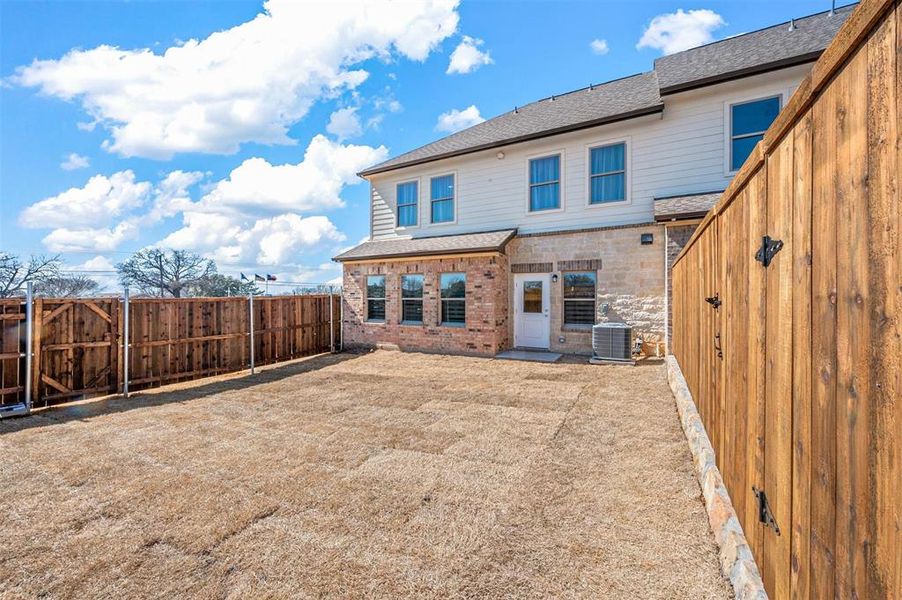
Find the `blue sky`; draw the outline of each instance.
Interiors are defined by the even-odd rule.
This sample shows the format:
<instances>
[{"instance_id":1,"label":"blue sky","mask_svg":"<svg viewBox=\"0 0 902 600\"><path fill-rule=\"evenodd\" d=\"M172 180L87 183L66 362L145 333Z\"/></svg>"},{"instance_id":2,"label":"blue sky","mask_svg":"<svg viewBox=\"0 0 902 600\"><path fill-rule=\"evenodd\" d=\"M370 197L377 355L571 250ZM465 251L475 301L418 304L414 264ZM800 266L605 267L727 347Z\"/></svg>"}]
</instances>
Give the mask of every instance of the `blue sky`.
<instances>
[{"instance_id":1,"label":"blue sky","mask_svg":"<svg viewBox=\"0 0 902 600\"><path fill-rule=\"evenodd\" d=\"M368 235L367 186L352 174L372 162L413 148L455 129L542 97L650 69L656 56L828 9L829 1L685 2L443 2L410 4L341 2L293 4L275 2L64 2L0 1L0 249L21 254L61 253L70 268L105 271L135 250L152 244L189 249L215 258L221 272L276 273L282 281L326 282L340 274L328 258Z\"/></svg>"}]
</instances>

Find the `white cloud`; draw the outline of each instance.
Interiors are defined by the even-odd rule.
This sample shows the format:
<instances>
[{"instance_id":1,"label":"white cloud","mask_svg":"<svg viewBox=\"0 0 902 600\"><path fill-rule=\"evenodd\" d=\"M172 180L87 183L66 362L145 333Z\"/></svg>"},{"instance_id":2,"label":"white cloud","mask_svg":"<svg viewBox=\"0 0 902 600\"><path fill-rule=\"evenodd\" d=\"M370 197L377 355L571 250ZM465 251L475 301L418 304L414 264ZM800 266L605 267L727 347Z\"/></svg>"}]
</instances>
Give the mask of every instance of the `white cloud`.
<instances>
[{"instance_id":1,"label":"white cloud","mask_svg":"<svg viewBox=\"0 0 902 600\"><path fill-rule=\"evenodd\" d=\"M458 27L457 0L402 2L360 0L328 3L266 0L263 12L249 21L201 39L170 46L159 54L148 48L132 50L103 45L89 50L73 49L58 60L38 60L18 69L12 81L67 101L78 101L93 119L111 134L103 147L121 155L166 159L179 152L234 153L242 143L293 144L288 134L289 126L303 118L316 100L358 87L368 76L368 71L356 67L370 58L390 59L396 55L420 62Z\"/></svg>"},{"instance_id":2,"label":"white cloud","mask_svg":"<svg viewBox=\"0 0 902 600\"><path fill-rule=\"evenodd\" d=\"M292 211L303 212L342 207L343 203L339 195L343 187L360 182L355 173L387 158L388 150L383 146L376 148L363 145L343 145L330 140L322 135L317 135L310 142L300 163L296 164L273 165L261 158L253 158L246 160L231 172L228 178L219 181L200 202L200 207L217 212L232 211L257 212L263 210L271 213L279 211Z\"/></svg>"},{"instance_id":3,"label":"white cloud","mask_svg":"<svg viewBox=\"0 0 902 600\"><path fill-rule=\"evenodd\" d=\"M300 214L344 206L340 194L346 186L360 183L356 173L366 167L385 159L388 154L387 148L339 144L317 134L311 141L301 162L297 164L273 165L261 158L248 159L232 171L228 178L219 181L198 201L184 208L183 226L166 237L159 245L203 252L224 266L253 264L275 266L299 263L304 253L319 251L346 238L327 217L322 215L304 216Z\"/></svg>"},{"instance_id":4,"label":"white cloud","mask_svg":"<svg viewBox=\"0 0 902 600\"><path fill-rule=\"evenodd\" d=\"M484 52L478 48L484 44L483 40L470 37L471 36L463 36L463 39L451 54L450 61L446 73L449 74L467 74L475 70L484 65L492 64L492 60L488 51Z\"/></svg>"},{"instance_id":5,"label":"white cloud","mask_svg":"<svg viewBox=\"0 0 902 600\"><path fill-rule=\"evenodd\" d=\"M606 40L602 39L594 39L590 44L591 51L598 55L604 55L609 52L609 48Z\"/></svg>"},{"instance_id":6,"label":"white cloud","mask_svg":"<svg viewBox=\"0 0 902 600\"><path fill-rule=\"evenodd\" d=\"M142 206L150 194L152 187L148 182L135 182L135 174L130 170L115 173L109 177L102 175L96 175L90 178L84 187L72 188L58 195L44 199L26 208L20 215L20 225L31 228L70 228L74 227L93 228L110 223L129 210Z\"/></svg>"},{"instance_id":7,"label":"white cloud","mask_svg":"<svg viewBox=\"0 0 902 600\"><path fill-rule=\"evenodd\" d=\"M80 273L85 275L96 281L100 286L100 291L112 291L121 289L115 269L115 264L103 255L98 255L82 263L73 265L63 269L66 271L70 271L74 274Z\"/></svg>"},{"instance_id":8,"label":"white cloud","mask_svg":"<svg viewBox=\"0 0 902 600\"><path fill-rule=\"evenodd\" d=\"M453 109L440 115L436 125L436 130L451 133L462 130L482 122L486 120L480 114L478 108L474 105L472 105L463 110Z\"/></svg>"},{"instance_id":9,"label":"white cloud","mask_svg":"<svg viewBox=\"0 0 902 600\"><path fill-rule=\"evenodd\" d=\"M63 170L74 170L88 167L90 164L88 157L80 155L76 153L70 153L60 165Z\"/></svg>"},{"instance_id":10,"label":"white cloud","mask_svg":"<svg viewBox=\"0 0 902 600\"><path fill-rule=\"evenodd\" d=\"M101 252L115 250L123 242L137 237L140 228L132 221L123 221L114 227L100 228L74 228L62 227L55 229L42 239L42 243L52 252L92 251Z\"/></svg>"},{"instance_id":11,"label":"white cloud","mask_svg":"<svg viewBox=\"0 0 902 600\"><path fill-rule=\"evenodd\" d=\"M185 212L185 227L172 233L160 242L160 246L204 252L216 260L219 265L255 264L276 266L288 263L295 263L298 259L297 253L305 249L313 249L325 242L341 242L346 238L326 216L303 217L293 213L286 213L270 218L255 219L247 222L228 216L205 213Z\"/></svg>"},{"instance_id":12,"label":"white cloud","mask_svg":"<svg viewBox=\"0 0 902 600\"><path fill-rule=\"evenodd\" d=\"M662 14L654 17L646 29L637 45L637 50L647 47L660 50L665 54L670 54L705 44L714 40L712 32L726 24L723 18L714 11L707 9L701 9L685 11L679 9L674 13Z\"/></svg>"},{"instance_id":13,"label":"white cloud","mask_svg":"<svg viewBox=\"0 0 902 600\"><path fill-rule=\"evenodd\" d=\"M331 114L329 122L326 127L327 131L336 136L339 141L354 137L360 136L363 132L363 128L360 119L357 114L357 107L347 107L336 110Z\"/></svg>"}]
</instances>

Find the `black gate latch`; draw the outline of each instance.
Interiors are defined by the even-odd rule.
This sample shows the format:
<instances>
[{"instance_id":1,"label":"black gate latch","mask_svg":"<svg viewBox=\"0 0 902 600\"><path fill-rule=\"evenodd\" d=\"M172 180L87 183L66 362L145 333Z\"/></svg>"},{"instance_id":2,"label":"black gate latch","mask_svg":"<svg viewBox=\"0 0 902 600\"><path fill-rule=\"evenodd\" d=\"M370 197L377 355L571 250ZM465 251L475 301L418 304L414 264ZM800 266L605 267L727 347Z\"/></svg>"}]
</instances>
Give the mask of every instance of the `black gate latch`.
<instances>
[{"instance_id":1,"label":"black gate latch","mask_svg":"<svg viewBox=\"0 0 902 600\"><path fill-rule=\"evenodd\" d=\"M780 240L772 239L770 236L766 235L762 239L762 245L755 255L755 259L763 264L764 267L768 267L774 257L783 247L784 243Z\"/></svg>"},{"instance_id":2,"label":"black gate latch","mask_svg":"<svg viewBox=\"0 0 902 600\"><path fill-rule=\"evenodd\" d=\"M774 529L776 535L780 536L780 529L775 519L768 503L766 495L764 491L760 490L753 486L752 489L757 499L758 505L758 517L760 522Z\"/></svg>"},{"instance_id":3,"label":"black gate latch","mask_svg":"<svg viewBox=\"0 0 902 600\"><path fill-rule=\"evenodd\" d=\"M715 293L715 296L705 298L706 302L712 305L715 310L718 309L722 302L719 298L719 293Z\"/></svg>"}]
</instances>

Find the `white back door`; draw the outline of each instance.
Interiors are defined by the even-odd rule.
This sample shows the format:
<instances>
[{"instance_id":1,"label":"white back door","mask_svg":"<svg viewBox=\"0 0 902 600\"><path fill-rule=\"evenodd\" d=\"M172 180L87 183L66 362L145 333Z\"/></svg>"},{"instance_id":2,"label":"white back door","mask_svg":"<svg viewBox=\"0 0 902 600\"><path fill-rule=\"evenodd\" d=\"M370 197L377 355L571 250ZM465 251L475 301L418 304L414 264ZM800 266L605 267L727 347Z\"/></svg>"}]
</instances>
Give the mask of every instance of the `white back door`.
<instances>
[{"instance_id":1,"label":"white back door","mask_svg":"<svg viewBox=\"0 0 902 600\"><path fill-rule=\"evenodd\" d=\"M515 274L515 290L514 307L515 311L514 324L515 335L514 346L522 347L548 349L550 345L550 274L545 273L537 274Z\"/></svg>"}]
</instances>

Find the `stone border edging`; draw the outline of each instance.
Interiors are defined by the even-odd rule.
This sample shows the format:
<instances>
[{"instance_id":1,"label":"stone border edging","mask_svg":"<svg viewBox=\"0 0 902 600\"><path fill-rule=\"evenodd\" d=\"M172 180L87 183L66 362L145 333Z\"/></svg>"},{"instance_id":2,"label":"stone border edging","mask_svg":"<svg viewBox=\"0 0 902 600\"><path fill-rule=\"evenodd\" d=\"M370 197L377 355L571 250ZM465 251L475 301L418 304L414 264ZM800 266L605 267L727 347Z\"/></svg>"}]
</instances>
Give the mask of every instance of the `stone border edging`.
<instances>
[{"instance_id":1,"label":"stone border edging","mask_svg":"<svg viewBox=\"0 0 902 600\"><path fill-rule=\"evenodd\" d=\"M709 522L719 548L719 557L723 574L729 579L738 600L766 600L767 596L759 571L715 461L715 454L678 363L673 355L665 357L667 367L668 381L676 401L682 427L692 453L698 478L703 494Z\"/></svg>"}]
</instances>

